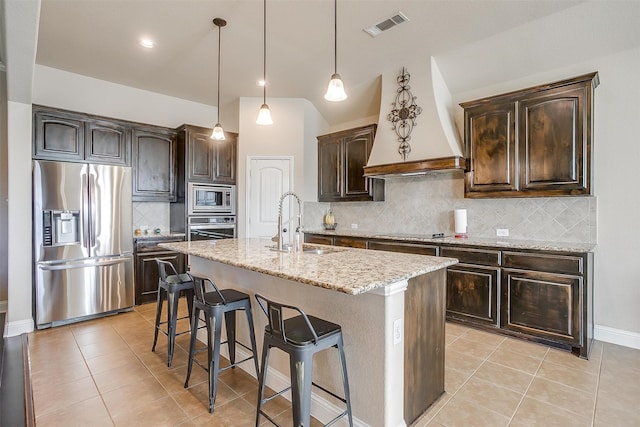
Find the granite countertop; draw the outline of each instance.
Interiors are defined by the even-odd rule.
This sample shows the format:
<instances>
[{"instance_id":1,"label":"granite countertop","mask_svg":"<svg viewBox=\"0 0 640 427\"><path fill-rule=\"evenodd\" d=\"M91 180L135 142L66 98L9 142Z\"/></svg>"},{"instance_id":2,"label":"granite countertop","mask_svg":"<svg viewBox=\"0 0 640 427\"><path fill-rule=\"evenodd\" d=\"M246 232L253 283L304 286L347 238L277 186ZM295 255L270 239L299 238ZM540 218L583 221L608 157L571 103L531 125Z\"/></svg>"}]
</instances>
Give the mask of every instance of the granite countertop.
<instances>
[{"instance_id":1,"label":"granite countertop","mask_svg":"<svg viewBox=\"0 0 640 427\"><path fill-rule=\"evenodd\" d=\"M357 230L359 231L347 230L326 230L322 229L314 230L304 230L305 233L332 236L341 236L358 237L372 239L376 239L399 240L409 242L416 242L440 244L467 245L475 246L492 247L519 249L528 249L543 250L563 252L592 252L597 244L594 243L566 242L557 242L530 240L521 240L505 238L478 238L471 236L467 238L456 238L452 235L444 237L436 238L424 235L405 234L397 233L385 233Z\"/></svg>"},{"instance_id":2,"label":"granite countertop","mask_svg":"<svg viewBox=\"0 0 640 427\"><path fill-rule=\"evenodd\" d=\"M349 294L355 295L457 264L457 259L450 258L398 253L321 245L304 245L310 247L323 249L328 252L319 255L311 253L291 253L277 252L270 249L275 244L269 239L225 239L187 242L161 243L160 246L175 251L282 278Z\"/></svg>"},{"instance_id":3,"label":"granite countertop","mask_svg":"<svg viewBox=\"0 0 640 427\"><path fill-rule=\"evenodd\" d=\"M154 232L150 232L147 234L143 234L136 236L134 233L133 240L144 240L148 239L163 240L179 238L185 239L185 233L176 233L165 231L160 232L162 233L156 234Z\"/></svg>"}]
</instances>

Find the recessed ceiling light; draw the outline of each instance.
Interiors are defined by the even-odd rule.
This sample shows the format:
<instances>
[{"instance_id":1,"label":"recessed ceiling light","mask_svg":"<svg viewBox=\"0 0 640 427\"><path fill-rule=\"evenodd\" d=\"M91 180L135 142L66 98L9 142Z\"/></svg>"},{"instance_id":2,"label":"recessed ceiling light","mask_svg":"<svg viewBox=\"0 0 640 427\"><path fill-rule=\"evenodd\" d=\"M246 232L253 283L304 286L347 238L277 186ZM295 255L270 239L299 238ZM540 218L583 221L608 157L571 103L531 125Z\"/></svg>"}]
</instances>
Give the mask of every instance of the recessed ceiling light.
<instances>
[{"instance_id":1,"label":"recessed ceiling light","mask_svg":"<svg viewBox=\"0 0 640 427\"><path fill-rule=\"evenodd\" d=\"M139 42L141 46L142 46L149 49L153 48L155 45L154 41L148 38L141 38Z\"/></svg>"}]
</instances>

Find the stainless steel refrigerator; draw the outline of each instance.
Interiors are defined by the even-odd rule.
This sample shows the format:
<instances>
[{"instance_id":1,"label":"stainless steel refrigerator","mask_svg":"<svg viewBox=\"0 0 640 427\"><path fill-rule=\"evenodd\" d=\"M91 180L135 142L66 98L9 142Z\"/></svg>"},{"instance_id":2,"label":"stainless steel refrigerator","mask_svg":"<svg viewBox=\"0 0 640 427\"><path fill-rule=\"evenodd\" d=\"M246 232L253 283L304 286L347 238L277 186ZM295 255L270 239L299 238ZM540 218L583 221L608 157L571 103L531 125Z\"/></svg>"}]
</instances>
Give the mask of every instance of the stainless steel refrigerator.
<instances>
[{"instance_id":1,"label":"stainless steel refrigerator","mask_svg":"<svg viewBox=\"0 0 640 427\"><path fill-rule=\"evenodd\" d=\"M34 282L35 322L38 329L68 323L86 318L132 308L134 300L134 290L132 242L132 197L131 168L118 166L46 161L33 161Z\"/></svg>"}]
</instances>

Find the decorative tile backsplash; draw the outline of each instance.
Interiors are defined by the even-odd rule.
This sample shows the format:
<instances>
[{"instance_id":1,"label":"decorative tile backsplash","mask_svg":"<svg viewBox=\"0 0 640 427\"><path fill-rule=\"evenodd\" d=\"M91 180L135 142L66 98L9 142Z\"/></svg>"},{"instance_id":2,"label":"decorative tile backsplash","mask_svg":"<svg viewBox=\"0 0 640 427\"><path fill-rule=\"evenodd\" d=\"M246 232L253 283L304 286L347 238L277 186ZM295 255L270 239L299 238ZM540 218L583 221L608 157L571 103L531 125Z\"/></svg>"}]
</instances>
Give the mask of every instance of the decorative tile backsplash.
<instances>
[{"instance_id":1,"label":"decorative tile backsplash","mask_svg":"<svg viewBox=\"0 0 640 427\"><path fill-rule=\"evenodd\" d=\"M170 207L169 203L163 202L133 202L133 226L134 230L140 228L140 226L147 226L149 230L153 230L159 228L164 232L169 230L170 226Z\"/></svg>"},{"instance_id":2,"label":"decorative tile backsplash","mask_svg":"<svg viewBox=\"0 0 640 427\"><path fill-rule=\"evenodd\" d=\"M304 202L304 226L308 229L320 229L322 225L322 216L331 207L338 225L337 230L352 230L351 224L356 224L359 230L393 233L422 234L427 235L441 232L451 236L454 232L454 208L467 208L468 231L470 236L484 238L496 238L496 228L509 229L509 238L516 239L590 243L597 243L597 199L592 197L499 198L495 199L464 199L464 178L460 172L441 172L418 177L400 177L385 180L385 202L358 202L324 203Z\"/></svg>"}]
</instances>

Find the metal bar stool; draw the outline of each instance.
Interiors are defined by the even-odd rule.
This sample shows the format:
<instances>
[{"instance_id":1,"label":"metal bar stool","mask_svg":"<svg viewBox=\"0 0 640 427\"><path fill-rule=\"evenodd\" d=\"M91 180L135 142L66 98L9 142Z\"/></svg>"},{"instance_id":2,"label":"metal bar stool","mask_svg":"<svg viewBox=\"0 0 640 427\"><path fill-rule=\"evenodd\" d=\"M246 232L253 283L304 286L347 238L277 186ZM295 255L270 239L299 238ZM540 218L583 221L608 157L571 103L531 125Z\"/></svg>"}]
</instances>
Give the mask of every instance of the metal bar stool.
<instances>
[{"instance_id":1,"label":"metal bar stool","mask_svg":"<svg viewBox=\"0 0 640 427\"><path fill-rule=\"evenodd\" d=\"M256 345L250 297L248 294L232 289L219 290L212 280L196 278L195 283L195 296L192 316L190 348L187 372L184 387L187 388L192 369L193 361L208 372L209 394L209 413L213 412L217 391L218 374L227 369L232 368L253 358L257 377L259 374L258 359L256 351ZM236 314L237 310L244 310L247 318L251 348L236 340ZM208 342L206 348L196 349L196 339L201 313L203 311L206 325ZM230 365L221 369L219 362L221 345L226 343L228 346ZM250 351L252 355L236 363L236 343ZM203 366L195 357L196 354L204 350L208 351L208 367ZM223 313L226 326L227 341L221 342L222 319ZM205 281L211 285L214 291L205 292L204 285Z\"/></svg>"},{"instance_id":2,"label":"metal bar stool","mask_svg":"<svg viewBox=\"0 0 640 427\"><path fill-rule=\"evenodd\" d=\"M294 306L276 303L256 294L256 300L268 319L268 324L265 328L264 339L262 351L262 371L259 377L259 389L256 420L256 427L260 425L260 414L268 419L272 424L279 425L262 410L263 404L291 389L292 397L293 423L295 427L310 427L311 391L311 385L315 386L346 404L345 410L325 426L331 425L346 415L349 421L349 425L353 426L349 389L341 326L313 316L308 316L300 309ZM344 391L344 398L333 393L312 381L312 371L313 355L331 347L337 347L341 363ZM269 353L271 347L276 347L289 354L290 364L291 386L264 399L264 390L267 376ZM283 315L283 311L298 312L296 316L286 319Z\"/></svg>"},{"instance_id":3,"label":"metal bar stool","mask_svg":"<svg viewBox=\"0 0 640 427\"><path fill-rule=\"evenodd\" d=\"M157 303L154 337L152 351L155 351L159 331L168 336L168 355L167 366L171 367L174 352L176 336L191 332L191 330L176 332L177 321L186 318L190 318L193 310L194 280L193 276L188 273L177 274L174 266L169 262L155 258L159 269L159 279ZM178 313L178 304L179 296L181 291L185 291L186 293L189 316L177 317ZM163 302L166 297L168 305L167 322L160 322L162 310ZM165 324L167 325L166 332L161 326ZM172 274L167 274L168 269Z\"/></svg>"}]
</instances>

